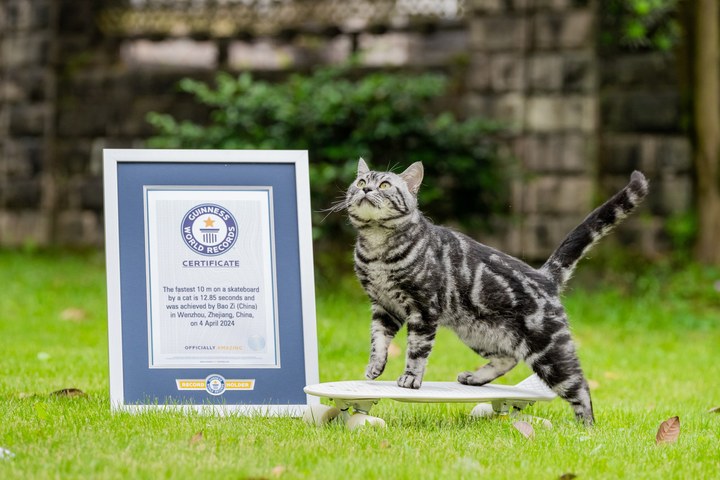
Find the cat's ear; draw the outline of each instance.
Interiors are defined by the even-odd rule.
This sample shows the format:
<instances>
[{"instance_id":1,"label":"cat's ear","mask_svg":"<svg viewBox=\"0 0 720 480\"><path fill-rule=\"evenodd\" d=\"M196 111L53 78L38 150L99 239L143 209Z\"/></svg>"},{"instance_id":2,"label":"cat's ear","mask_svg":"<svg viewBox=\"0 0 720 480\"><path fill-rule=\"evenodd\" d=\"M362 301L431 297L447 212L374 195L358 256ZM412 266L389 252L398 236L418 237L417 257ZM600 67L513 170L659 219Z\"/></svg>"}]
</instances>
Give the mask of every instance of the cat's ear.
<instances>
[{"instance_id":1,"label":"cat's ear","mask_svg":"<svg viewBox=\"0 0 720 480\"><path fill-rule=\"evenodd\" d=\"M421 162L416 162L411 165L403 172L399 175L406 183L410 192L415 195L418 193L421 183L423 178L424 172L423 166Z\"/></svg>"},{"instance_id":2,"label":"cat's ear","mask_svg":"<svg viewBox=\"0 0 720 480\"><path fill-rule=\"evenodd\" d=\"M368 166L362 157L360 157L358 163L357 171L357 175L360 176L365 174L369 172L370 170Z\"/></svg>"}]
</instances>

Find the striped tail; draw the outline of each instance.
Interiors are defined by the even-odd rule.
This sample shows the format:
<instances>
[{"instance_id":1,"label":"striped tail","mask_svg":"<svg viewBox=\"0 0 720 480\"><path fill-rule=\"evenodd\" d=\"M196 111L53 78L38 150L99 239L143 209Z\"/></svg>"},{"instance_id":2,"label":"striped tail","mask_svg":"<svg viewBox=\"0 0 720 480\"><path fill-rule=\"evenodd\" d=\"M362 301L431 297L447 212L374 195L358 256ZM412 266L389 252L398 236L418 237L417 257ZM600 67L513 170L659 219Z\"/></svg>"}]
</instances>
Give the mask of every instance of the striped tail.
<instances>
[{"instance_id":1,"label":"striped tail","mask_svg":"<svg viewBox=\"0 0 720 480\"><path fill-rule=\"evenodd\" d=\"M571 276L578 262L592 247L595 243L606 235L638 206L648 192L648 183L644 175L638 171L634 171L631 176L630 182L610 199L587 216L585 220L568 234L561 244L543 265L540 270L550 275L561 290Z\"/></svg>"}]
</instances>

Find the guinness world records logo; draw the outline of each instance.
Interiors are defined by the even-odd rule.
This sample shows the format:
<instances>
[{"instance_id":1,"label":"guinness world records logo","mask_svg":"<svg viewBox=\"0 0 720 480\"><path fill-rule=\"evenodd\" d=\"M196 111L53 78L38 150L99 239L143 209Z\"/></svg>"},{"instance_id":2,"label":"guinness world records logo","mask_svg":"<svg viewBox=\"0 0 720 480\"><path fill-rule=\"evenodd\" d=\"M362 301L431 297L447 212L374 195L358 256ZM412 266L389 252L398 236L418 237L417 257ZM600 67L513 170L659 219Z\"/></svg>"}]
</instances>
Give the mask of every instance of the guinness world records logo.
<instances>
[{"instance_id":1,"label":"guinness world records logo","mask_svg":"<svg viewBox=\"0 0 720 480\"><path fill-rule=\"evenodd\" d=\"M218 374L211 374L205 379L206 390L210 395L218 396L224 393L226 387L226 383L224 377Z\"/></svg>"},{"instance_id":2,"label":"guinness world records logo","mask_svg":"<svg viewBox=\"0 0 720 480\"><path fill-rule=\"evenodd\" d=\"M198 205L189 210L183 218L181 225L181 234L186 245L196 253L206 256L216 256L225 253L235 244L238 234L237 222L232 214L225 208L219 205L207 203Z\"/></svg>"}]
</instances>

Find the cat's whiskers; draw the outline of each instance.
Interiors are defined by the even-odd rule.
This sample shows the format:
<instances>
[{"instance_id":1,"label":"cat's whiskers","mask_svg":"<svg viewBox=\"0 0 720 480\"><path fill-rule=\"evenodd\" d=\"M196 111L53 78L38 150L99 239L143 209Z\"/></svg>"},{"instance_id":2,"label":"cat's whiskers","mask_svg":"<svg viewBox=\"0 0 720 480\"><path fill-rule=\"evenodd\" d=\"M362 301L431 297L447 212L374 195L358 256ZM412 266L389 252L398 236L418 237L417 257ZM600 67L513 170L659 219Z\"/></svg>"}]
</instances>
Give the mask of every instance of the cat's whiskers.
<instances>
[{"instance_id":1,"label":"cat's whiskers","mask_svg":"<svg viewBox=\"0 0 720 480\"><path fill-rule=\"evenodd\" d=\"M345 193L337 198L331 205L330 207L317 211L321 213L326 213L326 215L322 218L321 222L324 222L331 214L340 212L345 211L348 207L349 203Z\"/></svg>"}]
</instances>

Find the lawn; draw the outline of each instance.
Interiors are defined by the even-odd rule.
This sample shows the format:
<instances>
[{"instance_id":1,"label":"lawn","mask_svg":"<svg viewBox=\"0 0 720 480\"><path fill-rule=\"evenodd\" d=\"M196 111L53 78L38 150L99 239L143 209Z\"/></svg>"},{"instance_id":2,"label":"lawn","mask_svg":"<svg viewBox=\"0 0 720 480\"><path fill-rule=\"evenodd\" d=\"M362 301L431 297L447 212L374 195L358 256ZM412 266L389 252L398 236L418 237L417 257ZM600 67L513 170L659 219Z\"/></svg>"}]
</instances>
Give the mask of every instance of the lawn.
<instances>
[{"instance_id":1,"label":"lawn","mask_svg":"<svg viewBox=\"0 0 720 480\"><path fill-rule=\"evenodd\" d=\"M13 453L0 456L0 478L214 478L501 478L592 478L717 478L720 467L720 413L708 413L720 404L720 271L690 266L678 271L656 268L640 273L605 274L597 279L589 268L567 294L565 300L584 367L592 387L597 425L589 430L574 422L570 407L560 400L531 407L530 413L549 419L555 427L549 431L536 425L534 440L525 439L508 421L472 419L467 415L472 405L425 405L382 402L373 412L387 420L388 428L348 431L339 425L312 428L293 418L221 417L171 413L111 414L109 409L104 261L100 254L37 254L0 252L0 447ZM317 307L321 381L361 378L367 360L369 323L367 303L357 285L351 279L318 289ZM452 380L458 372L478 366L481 360L445 330L438 337L427 371L426 380ZM676 443L657 446L654 437L662 420L678 415L682 431ZM402 356L391 358L382 379L396 379L403 367ZM510 372L501 382L514 384L529 373L523 365ZM87 395L52 395L64 388L78 388Z\"/></svg>"}]
</instances>

